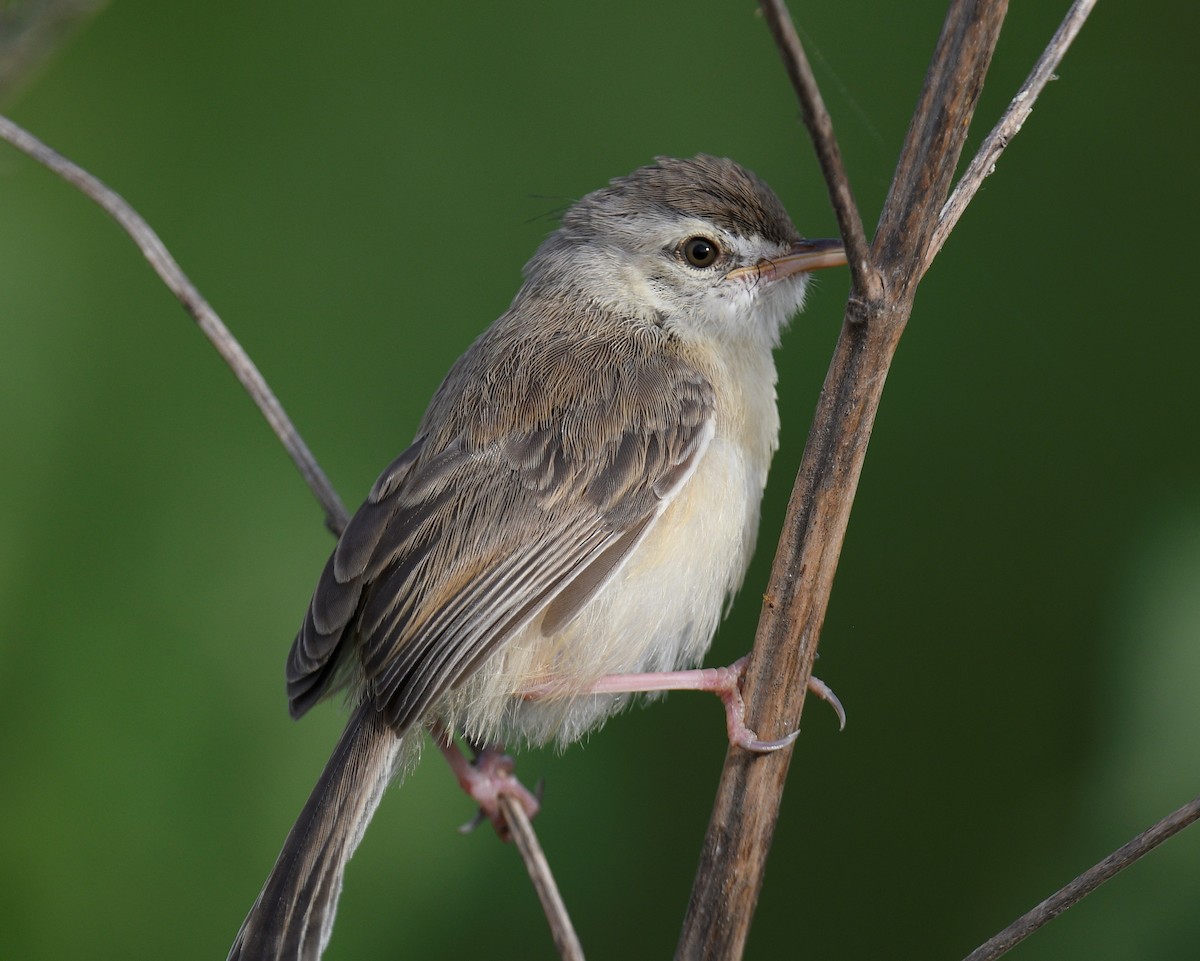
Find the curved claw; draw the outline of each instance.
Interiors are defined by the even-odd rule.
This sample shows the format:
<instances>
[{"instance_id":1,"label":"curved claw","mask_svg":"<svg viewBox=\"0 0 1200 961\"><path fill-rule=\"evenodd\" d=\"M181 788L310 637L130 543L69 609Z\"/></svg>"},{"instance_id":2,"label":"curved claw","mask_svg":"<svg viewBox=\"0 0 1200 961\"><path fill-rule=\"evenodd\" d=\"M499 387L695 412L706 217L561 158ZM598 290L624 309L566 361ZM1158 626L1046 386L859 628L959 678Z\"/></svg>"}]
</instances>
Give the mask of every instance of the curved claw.
<instances>
[{"instance_id":1,"label":"curved claw","mask_svg":"<svg viewBox=\"0 0 1200 961\"><path fill-rule=\"evenodd\" d=\"M750 729L746 727L745 732L753 737L748 740L734 742L744 749L756 753L770 753L789 746L796 741L800 733L798 729L781 738L768 741L759 740Z\"/></svg>"},{"instance_id":2,"label":"curved claw","mask_svg":"<svg viewBox=\"0 0 1200 961\"><path fill-rule=\"evenodd\" d=\"M745 706L739 687L749 656L741 658L729 667L713 670L714 680L709 688L720 697L726 708L728 733L730 742L746 750L757 753L768 753L790 746L799 736L799 729L779 739L766 741L759 739L756 733L745 724ZM807 687L814 695L830 704L839 720L839 730L844 730L846 722L846 713L838 697L822 680L811 676Z\"/></svg>"},{"instance_id":3,"label":"curved claw","mask_svg":"<svg viewBox=\"0 0 1200 961\"><path fill-rule=\"evenodd\" d=\"M770 753L789 746L798 738L800 731L796 730L778 739L770 740L763 740L750 728L745 723L745 707L740 688L740 680L744 672L748 658L744 657L727 668L717 669L720 673L723 682L720 687L712 689L721 698L726 710L729 742L753 753Z\"/></svg>"},{"instance_id":4,"label":"curved claw","mask_svg":"<svg viewBox=\"0 0 1200 961\"><path fill-rule=\"evenodd\" d=\"M844 730L846 725L846 713L840 700L828 685L815 676L810 676L808 687L809 691L826 702L831 706L839 720L839 731Z\"/></svg>"}]
</instances>

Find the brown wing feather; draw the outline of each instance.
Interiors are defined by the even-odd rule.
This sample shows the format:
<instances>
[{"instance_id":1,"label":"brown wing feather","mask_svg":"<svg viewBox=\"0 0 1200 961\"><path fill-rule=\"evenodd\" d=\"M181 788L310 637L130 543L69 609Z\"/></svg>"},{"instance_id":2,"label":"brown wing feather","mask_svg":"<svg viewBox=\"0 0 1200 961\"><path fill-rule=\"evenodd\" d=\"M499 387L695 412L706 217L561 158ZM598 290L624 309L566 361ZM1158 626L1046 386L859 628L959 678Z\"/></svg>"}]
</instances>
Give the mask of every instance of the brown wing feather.
<instances>
[{"instance_id":1,"label":"brown wing feather","mask_svg":"<svg viewBox=\"0 0 1200 961\"><path fill-rule=\"evenodd\" d=\"M330 690L353 648L371 694L388 724L400 732L419 719L440 695L460 682L513 633L544 609L543 631L551 633L566 623L599 591L650 527L698 461L713 433L714 401L710 381L681 357L668 336L656 328L629 325L587 336L564 331L553 350L532 353L506 317L484 336L454 369L432 403L416 443L384 472L351 522L325 568L289 658L287 676L292 714L299 716Z\"/></svg>"}]
</instances>

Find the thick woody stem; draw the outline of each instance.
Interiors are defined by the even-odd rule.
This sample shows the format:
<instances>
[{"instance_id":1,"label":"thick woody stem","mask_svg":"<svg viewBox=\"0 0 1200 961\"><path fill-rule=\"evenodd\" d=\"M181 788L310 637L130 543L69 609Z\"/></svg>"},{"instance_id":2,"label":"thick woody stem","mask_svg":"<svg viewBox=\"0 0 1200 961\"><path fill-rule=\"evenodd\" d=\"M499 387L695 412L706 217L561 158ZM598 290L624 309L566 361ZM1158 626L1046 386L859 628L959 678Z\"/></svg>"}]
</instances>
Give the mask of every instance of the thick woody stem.
<instances>
[{"instance_id":1,"label":"thick woody stem","mask_svg":"<svg viewBox=\"0 0 1200 961\"><path fill-rule=\"evenodd\" d=\"M950 6L902 153L865 273L882 281L871 289L853 288L841 336L824 385L786 517L745 682L750 725L765 738L794 729L798 723L850 510L889 364L911 309L920 267L952 178L1008 4L1002 0L958 0ZM793 748L762 756L735 749L728 753L676 955L676 959L737 959L742 955L762 880Z\"/></svg>"}]
</instances>

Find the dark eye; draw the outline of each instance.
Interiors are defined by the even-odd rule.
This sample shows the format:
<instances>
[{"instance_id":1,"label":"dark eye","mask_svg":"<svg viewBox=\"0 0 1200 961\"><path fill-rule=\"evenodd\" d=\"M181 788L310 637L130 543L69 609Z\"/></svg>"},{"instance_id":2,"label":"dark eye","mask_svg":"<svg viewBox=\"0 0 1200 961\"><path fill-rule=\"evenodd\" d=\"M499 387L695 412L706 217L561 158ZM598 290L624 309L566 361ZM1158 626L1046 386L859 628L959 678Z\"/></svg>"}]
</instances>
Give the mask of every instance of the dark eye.
<instances>
[{"instance_id":1,"label":"dark eye","mask_svg":"<svg viewBox=\"0 0 1200 961\"><path fill-rule=\"evenodd\" d=\"M683 243L682 248L683 256L690 265L697 268L706 268L712 266L720 256L720 249L715 242L705 237L699 236L690 238Z\"/></svg>"}]
</instances>

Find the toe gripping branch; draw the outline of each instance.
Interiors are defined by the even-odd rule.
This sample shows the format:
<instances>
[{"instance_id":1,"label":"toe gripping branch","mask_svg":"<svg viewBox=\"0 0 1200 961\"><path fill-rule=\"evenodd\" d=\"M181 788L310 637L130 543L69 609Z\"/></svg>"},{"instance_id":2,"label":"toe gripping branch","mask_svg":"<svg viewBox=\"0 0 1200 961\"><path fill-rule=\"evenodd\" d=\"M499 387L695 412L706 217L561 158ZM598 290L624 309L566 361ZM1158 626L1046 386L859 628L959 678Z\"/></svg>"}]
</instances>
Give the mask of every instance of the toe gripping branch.
<instances>
[{"instance_id":1,"label":"toe gripping branch","mask_svg":"<svg viewBox=\"0 0 1200 961\"><path fill-rule=\"evenodd\" d=\"M523 808L528 818L532 819L540 809L541 783L532 793L514 775L514 761L498 744L476 749L475 759L468 761L443 723L434 721L429 728L434 741L446 759L462 789L480 806L474 818L459 829L463 833L468 833L480 825L485 819L491 822L499 837L506 841L510 839L511 833L500 803L502 794L511 797Z\"/></svg>"},{"instance_id":2,"label":"toe gripping branch","mask_svg":"<svg viewBox=\"0 0 1200 961\"><path fill-rule=\"evenodd\" d=\"M740 690L748 660L747 655L727 667L677 671L610 675L600 679L588 689L587 694L623 694L661 692L675 690L706 691L717 695L725 706L729 742L757 754L775 751L792 744L798 736L799 730L775 740L763 740L745 724L745 704ZM845 727L846 714L838 698L826 684L817 678L811 676L807 686L813 694L830 704L838 717L841 729ZM529 689L524 696L529 699L536 699L550 693L550 687Z\"/></svg>"},{"instance_id":3,"label":"toe gripping branch","mask_svg":"<svg viewBox=\"0 0 1200 961\"><path fill-rule=\"evenodd\" d=\"M705 691L715 694L724 704L729 743L754 753L770 753L791 745L799 735L799 729L775 740L762 740L745 722L745 704L740 687L748 660L747 656L726 667L667 672L613 675L602 678L589 688L587 694L623 694L686 690ZM475 759L468 761L443 723L436 721L428 725L434 741L447 760L461 787L480 806L477 815L461 829L465 834L487 819L502 839L508 840L511 833L500 804L501 796L510 796L520 805L531 819L540 809L541 785L532 793L514 775L514 761L499 745L477 748ZM838 718L841 730L846 726L846 715L841 702L830 688L816 677L809 677L808 688L811 693L830 704ZM533 700L546 696L551 689L534 687L524 693L524 697Z\"/></svg>"}]
</instances>

